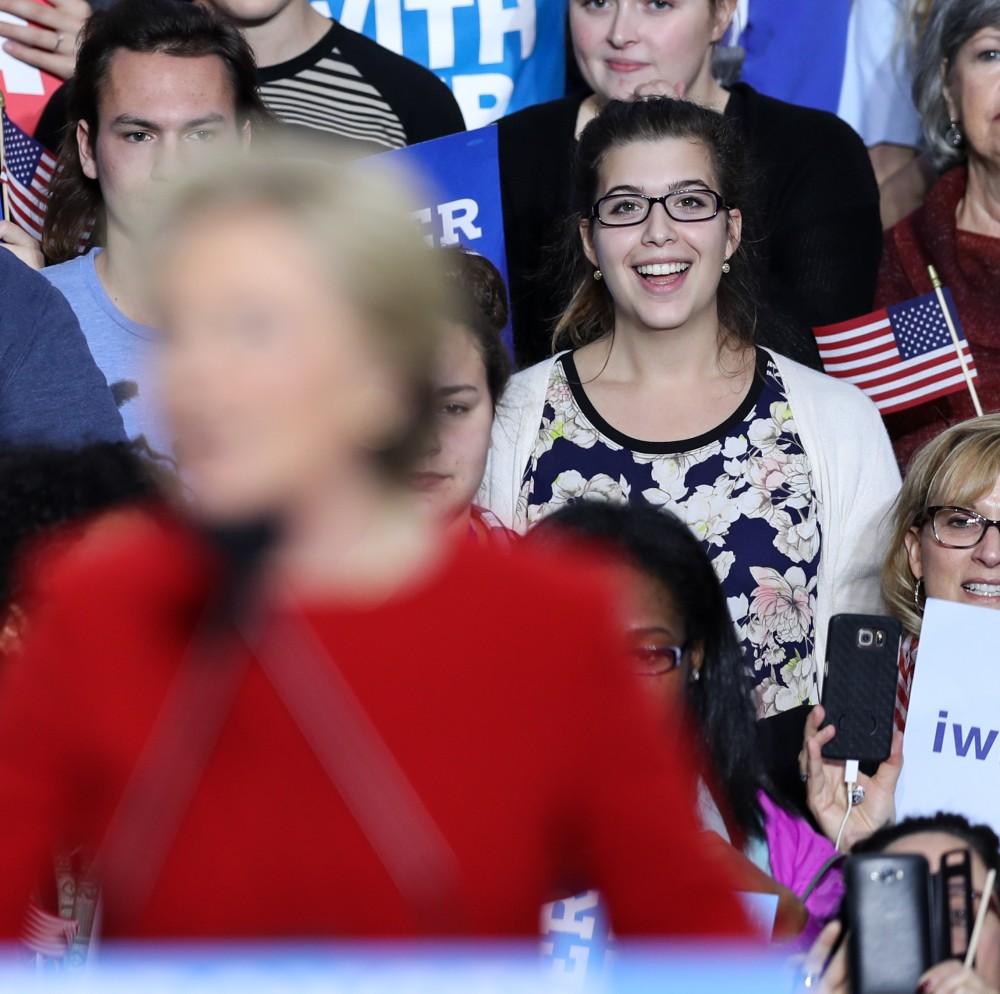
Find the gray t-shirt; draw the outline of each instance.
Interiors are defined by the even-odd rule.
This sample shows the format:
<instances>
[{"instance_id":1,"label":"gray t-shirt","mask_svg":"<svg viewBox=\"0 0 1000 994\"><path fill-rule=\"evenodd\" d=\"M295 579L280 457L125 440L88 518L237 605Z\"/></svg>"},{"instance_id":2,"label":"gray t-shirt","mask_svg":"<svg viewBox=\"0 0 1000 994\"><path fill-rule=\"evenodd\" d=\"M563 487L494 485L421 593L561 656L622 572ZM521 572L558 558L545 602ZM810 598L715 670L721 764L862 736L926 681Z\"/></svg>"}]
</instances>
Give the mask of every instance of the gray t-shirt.
<instances>
[{"instance_id":1,"label":"gray t-shirt","mask_svg":"<svg viewBox=\"0 0 1000 994\"><path fill-rule=\"evenodd\" d=\"M153 396L153 382L149 368L157 335L154 329L131 320L118 309L102 285L95 267L95 259L102 249L93 247L84 255L67 262L45 268L42 273L65 297L75 313L94 359L109 384L129 438L144 436L154 450L165 454L171 451Z\"/></svg>"}]
</instances>

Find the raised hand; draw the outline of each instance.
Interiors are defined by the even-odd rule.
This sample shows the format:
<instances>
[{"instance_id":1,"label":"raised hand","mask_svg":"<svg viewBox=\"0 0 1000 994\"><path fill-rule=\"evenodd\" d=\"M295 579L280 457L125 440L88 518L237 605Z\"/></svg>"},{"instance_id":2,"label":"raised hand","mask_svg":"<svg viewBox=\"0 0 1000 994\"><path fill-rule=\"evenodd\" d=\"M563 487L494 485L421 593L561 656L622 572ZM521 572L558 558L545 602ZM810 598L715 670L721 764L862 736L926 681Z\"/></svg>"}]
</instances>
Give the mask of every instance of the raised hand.
<instances>
[{"instance_id":1,"label":"raised hand","mask_svg":"<svg viewBox=\"0 0 1000 994\"><path fill-rule=\"evenodd\" d=\"M633 93L633 99L642 99L648 97L665 97L680 100L684 99L685 86L684 82L674 83L661 79L647 82L639 85Z\"/></svg>"},{"instance_id":2,"label":"raised hand","mask_svg":"<svg viewBox=\"0 0 1000 994\"><path fill-rule=\"evenodd\" d=\"M996 989L986 984L979 976L956 960L948 960L928 970L921 979L918 989L922 994L998 994Z\"/></svg>"},{"instance_id":3,"label":"raised hand","mask_svg":"<svg viewBox=\"0 0 1000 994\"><path fill-rule=\"evenodd\" d=\"M29 22L25 25L13 24L0 19L0 38L9 39L3 46L5 51L15 58L64 80L73 75L79 38L91 10L88 0L47 0L44 4L32 0L0 0L0 12L11 14Z\"/></svg>"},{"instance_id":4,"label":"raised hand","mask_svg":"<svg viewBox=\"0 0 1000 994\"><path fill-rule=\"evenodd\" d=\"M0 221L0 248L8 250L22 261L33 269L40 270L44 267L45 262L40 243L29 234L13 222L7 221Z\"/></svg>"},{"instance_id":5,"label":"raised hand","mask_svg":"<svg viewBox=\"0 0 1000 994\"><path fill-rule=\"evenodd\" d=\"M846 952L846 941L837 944L841 936L842 926L837 920L828 923L820 933L806 956L801 969L801 979L794 994L849 994L848 962Z\"/></svg>"},{"instance_id":6,"label":"raised hand","mask_svg":"<svg viewBox=\"0 0 1000 994\"><path fill-rule=\"evenodd\" d=\"M800 766L806 777L808 806L822 831L831 841L835 841L847 807L844 762L825 760L820 750L837 735L833 725L820 729L825 716L823 706L815 706L807 719L804 731ZM894 794L902 765L902 733L897 730L893 734L890 757L880 765L874 776L859 775L857 784L865 789L864 801L854 807L843 834L841 848L845 851L880 828L893 822L895 817Z\"/></svg>"}]
</instances>

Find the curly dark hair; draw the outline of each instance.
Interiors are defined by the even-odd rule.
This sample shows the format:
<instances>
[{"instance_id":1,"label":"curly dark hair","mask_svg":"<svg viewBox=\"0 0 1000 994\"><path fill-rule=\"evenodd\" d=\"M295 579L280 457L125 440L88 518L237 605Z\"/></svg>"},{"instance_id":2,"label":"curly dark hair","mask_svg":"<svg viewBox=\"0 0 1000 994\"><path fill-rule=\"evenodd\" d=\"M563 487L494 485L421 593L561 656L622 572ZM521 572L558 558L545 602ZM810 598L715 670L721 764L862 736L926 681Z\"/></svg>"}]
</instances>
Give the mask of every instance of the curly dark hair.
<instances>
[{"instance_id":1,"label":"curly dark hair","mask_svg":"<svg viewBox=\"0 0 1000 994\"><path fill-rule=\"evenodd\" d=\"M924 833L942 833L956 837L981 858L987 870L994 869L1000 871L1000 839L990 826L983 824L974 824L961 814L946 812L939 812L933 815L907 818L900 822L878 830L852 847L851 854L879 853L897 841L912 835Z\"/></svg>"}]
</instances>

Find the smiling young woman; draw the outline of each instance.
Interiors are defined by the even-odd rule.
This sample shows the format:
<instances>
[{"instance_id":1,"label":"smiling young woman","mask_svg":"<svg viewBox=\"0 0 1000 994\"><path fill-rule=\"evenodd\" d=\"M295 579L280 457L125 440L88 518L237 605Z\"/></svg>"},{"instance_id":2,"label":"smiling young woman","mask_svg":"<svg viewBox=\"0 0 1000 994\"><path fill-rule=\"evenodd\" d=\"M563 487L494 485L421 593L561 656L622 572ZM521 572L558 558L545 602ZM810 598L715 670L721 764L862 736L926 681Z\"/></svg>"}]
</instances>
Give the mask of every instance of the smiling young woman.
<instances>
[{"instance_id":1,"label":"smiling young woman","mask_svg":"<svg viewBox=\"0 0 1000 994\"><path fill-rule=\"evenodd\" d=\"M773 100L741 82L724 88L713 75L713 53L733 17L737 0L568 0L569 24L575 60L587 90L510 115L499 122L501 179L515 343L519 366L533 363L548 355L552 326L567 303L553 280L545 278L551 255L558 261L557 228L570 208L571 166L575 146L586 124L611 100L630 100L653 93L675 95L724 114L736 128L759 174L756 190L761 207L750 235L759 248L765 301L779 320L768 323L766 342L794 358L820 368L810 327L847 319L871 309L881 240L877 186L864 145L850 127L830 114Z\"/></svg>"},{"instance_id":2,"label":"smiling young woman","mask_svg":"<svg viewBox=\"0 0 1000 994\"><path fill-rule=\"evenodd\" d=\"M755 345L757 326L753 266L742 241L746 178L738 136L721 115L684 101L655 98L631 102L612 101L583 131L577 152L576 225L563 248L575 276L570 304L557 326L556 341L573 347L515 376L499 408L482 501L508 525L522 531L577 498L643 503L674 510L704 543L722 582L754 677L759 717L795 716L773 725L772 772L784 784L799 781L795 765L807 704L818 700L827 620L837 611L877 609L877 560L871 536L898 487L898 472L878 411L859 391ZM866 437L864 453L853 441Z\"/></svg>"}]
</instances>

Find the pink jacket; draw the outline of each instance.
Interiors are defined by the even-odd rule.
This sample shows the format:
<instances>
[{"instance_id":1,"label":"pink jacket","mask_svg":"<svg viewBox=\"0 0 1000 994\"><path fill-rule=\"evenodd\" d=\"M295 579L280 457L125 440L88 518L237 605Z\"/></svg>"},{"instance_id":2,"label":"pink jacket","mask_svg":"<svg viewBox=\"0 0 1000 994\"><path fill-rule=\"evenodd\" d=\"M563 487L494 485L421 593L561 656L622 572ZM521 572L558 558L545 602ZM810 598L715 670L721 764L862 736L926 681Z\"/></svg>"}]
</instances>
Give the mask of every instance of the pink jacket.
<instances>
[{"instance_id":1,"label":"pink jacket","mask_svg":"<svg viewBox=\"0 0 1000 994\"><path fill-rule=\"evenodd\" d=\"M773 879L801 897L826 864L837 856L837 851L830 841L815 831L806 820L782 808L761 791L759 798L765 819L765 827ZM829 867L805 899L809 920L795 944L808 948L824 925L837 914L844 894L842 868L837 864Z\"/></svg>"}]
</instances>

